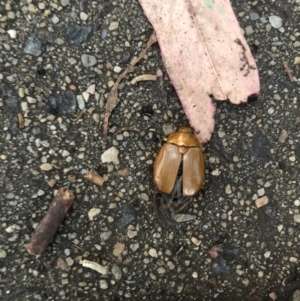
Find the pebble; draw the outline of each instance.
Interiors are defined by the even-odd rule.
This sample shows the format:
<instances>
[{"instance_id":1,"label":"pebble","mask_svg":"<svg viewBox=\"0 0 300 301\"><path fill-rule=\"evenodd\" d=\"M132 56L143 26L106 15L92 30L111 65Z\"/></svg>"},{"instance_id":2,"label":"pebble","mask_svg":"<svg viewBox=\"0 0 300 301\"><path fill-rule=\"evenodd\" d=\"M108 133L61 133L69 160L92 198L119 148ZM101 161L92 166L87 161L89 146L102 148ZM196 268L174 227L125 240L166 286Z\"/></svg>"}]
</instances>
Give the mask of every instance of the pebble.
<instances>
[{"instance_id":1,"label":"pebble","mask_svg":"<svg viewBox=\"0 0 300 301\"><path fill-rule=\"evenodd\" d=\"M12 39L13 37L13 39L17 37L17 33L16 30L11 29L7 31L7 32Z\"/></svg>"},{"instance_id":2,"label":"pebble","mask_svg":"<svg viewBox=\"0 0 300 301\"><path fill-rule=\"evenodd\" d=\"M102 163L109 163L111 162L115 164L119 164L119 161L118 156L119 152L117 148L113 146L114 147L112 147L108 149L101 155L101 159Z\"/></svg>"},{"instance_id":3,"label":"pebble","mask_svg":"<svg viewBox=\"0 0 300 301\"><path fill-rule=\"evenodd\" d=\"M257 208L259 208L266 205L266 203L267 205L269 201L267 196L262 196L264 197L258 198L256 199L255 203Z\"/></svg>"},{"instance_id":4,"label":"pebble","mask_svg":"<svg viewBox=\"0 0 300 301\"><path fill-rule=\"evenodd\" d=\"M271 254L271 252L270 251L266 251L264 254L265 259L266 258L269 258Z\"/></svg>"},{"instance_id":5,"label":"pebble","mask_svg":"<svg viewBox=\"0 0 300 301\"><path fill-rule=\"evenodd\" d=\"M152 248L149 250L149 255L152 257L158 257L158 255L156 249Z\"/></svg>"},{"instance_id":6,"label":"pebble","mask_svg":"<svg viewBox=\"0 0 300 301\"><path fill-rule=\"evenodd\" d=\"M132 244L131 243L130 248L134 253L139 247L139 243L134 243L136 244Z\"/></svg>"},{"instance_id":7,"label":"pebble","mask_svg":"<svg viewBox=\"0 0 300 301\"><path fill-rule=\"evenodd\" d=\"M59 19L55 14L51 19L53 24L55 24L59 23Z\"/></svg>"},{"instance_id":8,"label":"pebble","mask_svg":"<svg viewBox=\"0 0 300 301\"><path fill-rule=\"evenodd\" d=\"M168 261L167 264L168 268L171 270L173 270L175 267L174 263L172 261Z\"/></svg>"},{"instance_id":9,"label":"pebble","mask_svg":"<svg viewBox=\"0 0 300 301\"><path fill-rule=\"evenodd\" d=\"M100 213L102 211L98 208L93 208L89 210L88 215L90 221L92 221L94 217Z\"/></svg>"},{"instance_id":10,"label":"pebble","mask_svg":"<svg viewBox=\"0 0 300 301\"><path fill-rule=\"evenodd\" d=\"M252 21L257 20L260 18L258 14L256 13L250 13L250 18Z\"/></svg>"},{"instance_id":11,"label":"pebble","mask_svg":"<svg viewBox=\"0 0 300 301\"><path fill-rule=\"evenodd\" d=\"M85 108L85 102L82 95L77 95L76 97L78 106L80 110L84 110Z\"/></svg>"},{"instance_id":12,"label":"pebble","mask_svg":"<svg viewBox=\"0 0 300 301\"><path fill-rule=\"evenodd\" d=\"M120 242L118 242L114 245L113 254L115 256L121 258L121 253L123 252L125 248L125 244Z\"/></svg>"},{"instance_id":13,"label":"pebble","mask_svg":"<svg viewBox=\"0 0 300 301\"><path fill-rule=\"evenodd\" d=\"M67 34L69 39L69 43L78 46L87 40L92 30L92 27L90 26L81 26L76 24L71 26L67 29Z\"/></svg>"},{"instance_id":14,"label":"pebble","mask_svg":"<svg viewBox=\"0 0 300 301\"><path fill-rule=\"evenodd\" d=\"M25 46L23 50L26 54L29 54L35 56L39 56L42 52L42 44L43 44L41 40L34 35L28 36L25 42Z\"/></svg>"},{"instance_id":15,"label":"pebble","mask_svg":"<svg viewBox=\"0 0 300 301\"><path fill-rule=\"evenodd\" d=\"M100 284L100 288L103 289L107 289L108 287L107 281L103 279L99 281Z\"/></svg>"},{"instance_id":16,"label":"pebble","mask_svg":"<svg viewBox=\"0 0 300 301\"><path fill-rule=\"evenodd\" d=\"M265 189L263 188L261 188L258 190L257 191L258 196L260 196L260 197L264 195L265 193Z\"/></svg>"},{"instance_id":17,"label":"pebble","mask_svg":"<svg viewBox=\"0 0 300 301\"><path fill-rule=\"evenodd\" d=\"M130 239L136 236L137 236L137 231L130 229L127 230L127 235Z\"/></svg>"},{"instance_id":18,"label":"pebble","mask_svg":"<svg viewBox=\"0 0 300 301\"><path fill-rule=\"evenodd\" d=\"M97 85L93 84L91 86L90 85L86 91L88 93L92 95L96 94L95 93L96 86Z\"/></svg>"},{"instance_id":19,"label":"pebble","mask_svg":"<svg viewBox=\"0 0 300 301\"><path fill-rule=\"evenodd\" d=\"M254 31L251 25L250 25L246 27L245 30L245 31L247 35L251 35Z\"/></svg>"},{"instance_id":20,"label":"pebble","mask_svg":"<svg viewBox=\"0 0 300 301\"><path fill-rule=\"evenodd\" d=\"M273 15L269 17L269 21L272 27L277 29L281 27L282 25L282 19L280 17Z\"/></svg>"},{"instance_id":21,"label":"pebble","mask_svg":"<svg viewBox=\"0 0 300 301\"><path fill-rule=\"evenodd\" d=\"M120 280L122 276L122 271L120 267L118 265L114 264L112 267L111 271L115 278L115 280Z\"/></svg>"},{"instance_id":22,"label":"pebble","mask_svg":"<svg viewBox=\"0 0 300 301\"><path fill-rule=\"evenodd\" d=\"M284 143L288 136L288 132L286 130L282 130L281 134L280 132L279 140L278 138L279 143Z\"/></svg>"},{"instance_id":23,"label":"pebble","mask_svg":"<svg viewBox=\"0 0 300 301\"><path fill-rule=\"evenodd\" d=\"M0 259L6 258L7 256L7 254L5 250L0 249Z\"/></svg>"},{"instance_id":24,"label":"pebble","mask_svg":"<svg viewBox=\"0 0 300 301\"><path fill-rule=\"evenodd\" d=\"M109 29L111 31L116 30L119 26L119 22L112 22L109 26L108 30Z\"/></svg>"},{"instance_id":25,"label":"pebble","mask_svg":"<svg viewBox=\"0 0 300 301\"><path fill-rule=\"evenodd\" d=\"M300 204L300 200L295 200L294 203L294 205L298 207Z\"/></svg>"},{"instance_id":26,"label":"pebble","mask_svg":"<svg viewBox=\"0 0 300 301\"><path fill-rule=\"evenodd\" d=\"M82 21L86 21L87 20L89 16L84 12L80 12L80 18Z\"/></svg>"},{"instance_id":27,"label":"pebble","mask_svg":"<svg viewBox=\"0 0 300 301\"><path fill-rule=\"evenodd\" d=\"M226 185L225 189L225 193L227 194L231 194L232 192L230 184Z\"/></svg>"},{"instance_id":28,"label":"pebble","mask_svg":"<svg viewBox=\"0 0 300 301\"><path fill-rule=\"evenodd\" d=\"M97 62L96 57L88 54L82 54L81 59L82 63L85 67L89 67L94 66Z\"/></svg>"},{"instance_id":29,"label":"pebble","mask_svg":"<svg viewBox=\"0 0 300 301\"><path fill-rule=\"evenodd\" d=\"M300 214L294 214L294 222L296 223L300 223Z\"/></svg>"},{"instance_id":30,"label":"pebble","mask_svg":"<svg viewBox=\"0 0 300 301\"><path fill-rule=\"evenodd\" d=\"M122 70L123 69L119 66L115 66L113 70L114 70L115 73L120 73Z\"/></svg>"},{"instance_id":31,"label":"pebble","mask_svg":"<svg viewBox=\"0 0 300 301\"><path fill-rule=\"evenodd\" d=\"M298 261L299 260L295 257L290 257L290 262L293 262L294 263Z\"/></svg>"},{"instance_id":32,"label":"pebble","mask_svg":"<svg viewBox=\"0 0 300 301\"><path fill-rule=\"evenodd\" d=\"M40 165L40 169L44 171L47 171L52 170L53 166L52 165L48 163L43 163L45 164Z\"/></svg>"},{"instance_id":33,"label":"pebble","mask_svg":"<svg viewBox=\"0 0 300 301\"><path fill-rule=\"evenodd\" d=\"M104 232L100 234L100 239L103 241L105 241L109 239L112 234L112 232L110 231L106 231L108 232Z\"/></svg>"},{"instance_id":34,"label":"pebble","mask_svg":"<svg viewBox=\"0 0 300 301\"><path fill-rule=\"evenodd\" d=\"M64 7L68 5L70 2L70 0L62 0L60 1L62 6Z\"/></svg>"}]
</instances>

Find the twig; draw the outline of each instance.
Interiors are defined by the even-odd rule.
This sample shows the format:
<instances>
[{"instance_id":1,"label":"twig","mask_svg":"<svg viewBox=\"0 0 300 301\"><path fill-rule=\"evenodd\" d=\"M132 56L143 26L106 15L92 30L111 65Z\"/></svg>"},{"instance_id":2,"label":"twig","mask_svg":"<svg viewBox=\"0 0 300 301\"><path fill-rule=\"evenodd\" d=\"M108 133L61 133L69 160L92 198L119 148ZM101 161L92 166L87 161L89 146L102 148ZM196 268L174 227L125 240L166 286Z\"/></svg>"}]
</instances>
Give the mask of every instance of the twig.
<instances>
[{"instance_id":1,"label":"twig","mask_svg":"<svg viewBox=\"0 0 300 301\"><path fill-rule=\"evenodd\" d=\"M64 218L67 212L72 205L74 200L74 196L72 192L66 188L61 188L51 203L49 208L44 217L37 228L29 243L25 247L30 255L41 255L49 244Z\"/></svg>"},{"instance_id":2,"label":"twig","mask_svg":"<svg viewBox=\"0 0 300 301\"><path fill-rule=\"evenodd\" d=\"M135 65L146 55L147 51L157 40L155 33L153 32L148 41L147 44L146 48L142 50L138 57L130 63L130 64L118 78L114 85L113 86L109 94L106 105L106 109L105 113L103 131L103 140L106 141L108 129L108 125L109 119L113 110L118 104L120 100L118 97L118 88L121 81L125 78L127 74L133 72L134 70Z\"/></svg>"},{"instance_id":3,"label":"twig","mask_svg":"<svg viewBox=\"0 0 300 301\"><path fill-rule=\"evenodd\" d=\"M291 82L295 82L296 80L297 79L293 76L291 71L289 67L288 66L287 62L285 61L284 60L283 65L285 70Z\"/></svg>"}]
</instances>

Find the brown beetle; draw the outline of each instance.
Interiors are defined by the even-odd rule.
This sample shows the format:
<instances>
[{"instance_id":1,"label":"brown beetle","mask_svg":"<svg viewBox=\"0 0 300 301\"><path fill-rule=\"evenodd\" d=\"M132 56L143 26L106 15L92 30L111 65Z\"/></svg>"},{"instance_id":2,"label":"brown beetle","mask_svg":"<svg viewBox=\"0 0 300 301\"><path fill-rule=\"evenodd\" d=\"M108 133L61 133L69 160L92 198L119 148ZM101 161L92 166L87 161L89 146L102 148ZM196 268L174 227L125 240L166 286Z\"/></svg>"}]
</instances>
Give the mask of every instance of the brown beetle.
<instances>
[{"instance_id":1,"label":"brown beetle","mask_svg":"<svg viewBox=\"0 0 300 301\"><path fill-rule=\"evenodd\" d=\"M192 199L193 196L199 192L203 185L205 174L205 159L201 147L201 145L193 133L191 128L187 126L181 126L178 131L173 133L164 139L166 143L164 144L159 152L154 165L154 180L159 190L163 195L163 199L164 205L159 205L160 209L156 211L166 211L166 207L169 208L173 207L174 211L178 211L185 207ZM175 205L171 203L175 195L179 201ZM169 194L170 198L166 198Z\"/></svg>"}]
</instances>

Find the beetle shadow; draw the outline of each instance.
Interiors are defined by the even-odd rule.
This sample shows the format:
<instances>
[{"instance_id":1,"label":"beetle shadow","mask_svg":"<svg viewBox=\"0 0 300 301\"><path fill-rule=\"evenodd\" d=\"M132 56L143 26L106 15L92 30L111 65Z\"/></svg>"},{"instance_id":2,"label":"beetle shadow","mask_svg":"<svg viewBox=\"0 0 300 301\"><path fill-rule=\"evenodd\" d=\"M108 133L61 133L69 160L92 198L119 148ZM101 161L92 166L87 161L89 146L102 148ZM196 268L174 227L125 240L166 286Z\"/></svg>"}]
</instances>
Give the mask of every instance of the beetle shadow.
<instances>
[{"instance_id":1,"label":"beetle shadow","mask_svg":"<svg viewBox=\"0 0 300 301\"><path fill-rule=\"evenodd\" d=\"M169 194L162 193L157 190L154 199L154 208L155 214L159 222L162 226L166 228L171 227L177 227L178 225L174 218L174 214L181 212L185 208L193 201L194 197L182 197L182 177L180 176L177 180L171 193Z\"/></svg>"}]
</instances>

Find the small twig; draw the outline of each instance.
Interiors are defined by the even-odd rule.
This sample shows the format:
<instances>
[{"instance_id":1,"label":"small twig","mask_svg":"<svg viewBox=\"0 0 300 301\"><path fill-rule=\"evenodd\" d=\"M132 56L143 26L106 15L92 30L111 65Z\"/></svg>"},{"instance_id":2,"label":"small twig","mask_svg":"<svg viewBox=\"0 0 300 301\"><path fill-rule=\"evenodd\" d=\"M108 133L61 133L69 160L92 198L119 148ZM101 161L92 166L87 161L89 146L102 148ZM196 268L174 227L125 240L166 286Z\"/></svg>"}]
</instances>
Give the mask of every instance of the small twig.
<instances>
[{"instance_id":1,"label":"small twig","mask_svg":"<svg viewBox=\"0 0 300 301\"><path fill-rule=\"evenodd\" d=\"M119 129L113 134L116 135L120 133L120 132L127 131L135 131L139 132L140 130L134 127L123 127Z\"/></svg>"},{"instance_id":2,"label":"small twig","mask_svg":"<svg viewBox=\"0 0 300 301\"><path fill-rule=\"evenodd\" d=\"M157 40L155 33L153 32L148 41L147 44L146 48L142 50L138 57L131 62L130 64L118 78L116 82L114 84L109 94L106 105L106 109L105 113L103 129L103 140L106 141L108 129L108 124L110 116L115 107L117 106L120 100L119 101L118 94L118 88L121 81L125 78L127 74L133 72L134 70L135 65L146 55L147 51Z\"/></svg>"},{"instance_id":3,"label":"small twig","mask_svg":"<svg viewBox=\"0 0 300 301\"><path fill-rule=\"evenodd\" d=\"M51 242L54 235L59 227L65 216L67 212L72 205L74 201L74 196L72 192L66 188L61 188L51 203L49 208L44 217L37 228L29 243L25 245L25 247L30 255L41 255L45 250L49 243Z\"/></svg>"},{"instance_id":4,"label":"small twig","mask_svg":"<svg viewBox=\"0 0 300 301\"><path fill-rule=\"evenodd\" d=\"M133 84L133 85L140 81L155 81L157 80L157 76L152 74L145 74L137 76L131 80L131 84Z\"/></svg>"},{"instance_id":5,"label":"small twig","mask_svg":"<svg viewBox=\"0 0 300 301\"><path fill-rule=\"evenodd\" d=\"M19 113L18 116L19 128L23 129L24 127L24 118L22 113Z\"/></svg>"},{"instance_id":6,"label":"small twig","mask_svg":"<svg viewBox=\"0 0 300 301\"><path fill-rule=\"evenodd\" d=\"M295 77L293 76L291 71L289 67L288 66L287 62L285 61L284 60L283 65L285 70L291 82L293 82L297 81Z\"/></svg>"}]
</instances>

